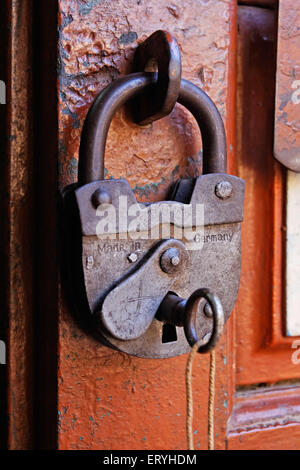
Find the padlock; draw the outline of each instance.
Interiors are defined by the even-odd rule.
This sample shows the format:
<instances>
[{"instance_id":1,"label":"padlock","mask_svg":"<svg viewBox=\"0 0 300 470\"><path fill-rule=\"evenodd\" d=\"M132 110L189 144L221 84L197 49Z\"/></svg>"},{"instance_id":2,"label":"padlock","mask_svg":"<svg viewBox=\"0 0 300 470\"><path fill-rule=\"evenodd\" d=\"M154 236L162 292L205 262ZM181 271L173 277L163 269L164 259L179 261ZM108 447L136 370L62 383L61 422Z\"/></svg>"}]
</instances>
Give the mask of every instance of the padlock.
<instances>
[{"instance_id":1,"label":"padlock","mask_svg":"<svg viewBox=\"0 0 300 470\"><path fill-rule=\"evenodd\" d=\"M194 333L203 341L203 349L213 335L214 343L221 330L222 322L220 313L217 327L211 315L212 297L209 293L214 293L217 299L214 312L224 310L226 321L232 310L238 293L241 259L241 225L243 215L244 180L226 173L226 138L222 119L212 100L200 89L187 80L182 79L178 101L192 113L200 128L203 146L203 174L197 178L179 179L175 185L170 201L138 204L127 180L104 180L104 151L109 125L116 110L155 82L155 73L136 73L121 78L108 85L98 96L88 112L83 128L80 146L78 183L64 190L65 212L67 220L71 293L81 322L105 345L132 355L147 358L166 358L186 353L190 348L187 332L177 320L171 320L170 308L182 313L186 304L191 317L193 301L197 304Z\"/></svg>"}]
</instances>

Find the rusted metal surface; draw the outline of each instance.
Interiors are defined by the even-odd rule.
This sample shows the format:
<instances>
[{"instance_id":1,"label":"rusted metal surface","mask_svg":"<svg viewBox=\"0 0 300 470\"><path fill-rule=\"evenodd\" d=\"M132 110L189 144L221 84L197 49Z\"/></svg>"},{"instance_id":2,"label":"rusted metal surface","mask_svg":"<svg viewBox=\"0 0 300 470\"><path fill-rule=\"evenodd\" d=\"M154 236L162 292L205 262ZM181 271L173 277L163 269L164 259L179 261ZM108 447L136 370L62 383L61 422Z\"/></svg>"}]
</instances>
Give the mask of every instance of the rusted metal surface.
<instances>
[{"instance_id":1,"label":"rusted metal surface","mask_svg":"<svg viewBox=\"0 0 300 470\"><path fill-rule=\"evenodd\" d=\"M276 93L275 128L274 141L274 155L282 164L293 171L300 172L300 51L299 47L300 29L300 3L292 0L279 1L278 36L277 52Z\"/></svg>"},{"instance_id":2,"label":"rusted metal surface","mask_svg":"<svg viewBox=\"0 0 300 470\"><path fill-rule=\"evenodd\" d=\"M186 301L184 317L184 329L186 337L190 346L194 346L200 339L196 327L196 316L200 300L205 299L210 307L212 314L210 317L213 323L209 338L207 342L199 347L197 353L207 353L213 350L218 343L224 331L225 317L223 307L217 295L209 289L205 288L200 288L193 292L193 293ZM204 316L208 317L203 311Z\"/></svg>"},{"instance_id":3,"label":"rusted metal surface","mask_svg":"<svg viewBox=\"0 0 300 470\"><path fill-rule=\"evenodd\" d=\"M204 218L205 228L200 227L199 246L190 251L191 266L184 273L175 272L173 278L166 277L166 285L157 263L152 266L151 257L147 262L148 250L153 250L158 240L151 238L150 234L153 227L149 226L151 206L145 206L144 211L150 215L145 217L145 225L140 225L140 233L132 241L120 239L107 240L107 233L103 234L103 239L96 235L96 211L91 202L96 187L110 194L113 206L118 214L118 203L120 195L129 202L128 207L136 202L125 180L107 180L96 182L80 187L76 191L83 235L82 242L82 259L71 247L69 260L74 262L76 255L80 265L71 267L72 278L83 269L86 292L83 296L87 296L91 312L94 312L102 296L106 295L115 303L114 314L110 313L113 309L110 301L107 308L105 297L101 311L103 316L123 318L124 328L126 328L125 313L123 307L125 300L120 301L117 290L123 287L118 282L126 275L123 291L124 295L137 298L142 296L133 293L142 281L144 298L155 299L161 301L171 287L181 294L188 296L201 285L216 289L220 296L228 319L233 306L237 292L239 279L240 260L240 223L242 219L243 195L243 182L238 178L224 174L209 174L198 177L189 203L194 209L195 216L197 204L204 206ZM129 352L134 350L140 354L151 355L151 349L146 353L145 338L141 338L130 345L118 342L113 343L122 350ZM215 194L215 188L220 180L229 182L234 189L232 199L220 200ZM189 233L194 237L196 232L191 227L198 227L196 217L192 217L190 226L185 225L184 242L190 245ZM187 344L183 342L179 350L179 341L176 349L168 350L164 345L164 356L186 351ZM127 260L131 252L136 252L139 268L132 268ZM156 329L159 340L159 325L155 324L153 332L147 331L146 336L151 333L151 339ZM169 204L177 205L183 211L182 203L170 201ZM155 316L155 304L149 321ZM160 353L155 344L155 358ZM163 218L161 223L171 223L168 217L165 222ZM161 286L155 287L161 277ZM79 280L71 285L81 284ZM118 225L117 232L122 233ZM126 221L131 224L131 217ZM145 259L146 266L141 265ZM132 277L129 273L133 269ZM144 302L144 309L148 308ZM110 295L106 292L111 289ZM70 244L71 235L68 239Z\"/></svg>"},{"instance_id":4,"label":"rusted metal surface","mask_svg":"<svg viewBox=\"0 0 300 470\"><path fill-rule=\"evenodd\" d=\"M113 79L131 71L133 52L137 44L162 25L177 37L183 56L183 75L208 92L225 118L230 137L228 144L231 168L233 163L233 139L234 95L227 76L234 70L233 66L235 2L218 2L217 9L215 0L201 2L194 0L186 1L184 7L178 2L172 3L155 0L150 3L133 1L117 2L102 1L98 4L61 0L59 4L61 24L60 41L62 67L59 76L61 90L60 101L60 187L77 180L77 160L81 127L89 106L99 91ZM73 320L65 303L61 302L59 332L58 406L59 429L58 448L120 448L142 449L185 448L185 411L183 375L186 357L155 361L129 357L107 349L81 331ZM171 115L142 129L132 124L122 109L114 118L109 133L106 148L106 176L126 177L139 200L157 201L165 199L171 182L180 176L197 176L201 168L200 140L195 124L187 112L177 105ZM222 340L218 350L217 405L216 430L218 436L217 447L224 448L231 384L231 351ZM195 405L196 448L205 448L207 423L206 411L208 359L197 358L193 392L202 399ZM164 433L159 431L163 422ZM170 395L170 382L173 391Z\"/></svg>"},{"instance_id":5,"label":"rusted metal surface","mask_svg":"<svg viewBox=\"0 0 300 470\"><path fill-rule=\"evenodd\" d=\"M0 366L6 368L7 384L7 415L6 444L9 449L29 449L33 447L34 435L33 407L34 381L33 349L34 337L34 290L33 286L34 268L33 262L35 229L32 130L33 126L32 105L32 52L31 48L32 32L32 1L24 2L17 0L13 2L3 2L2 9L5 10L3 22L7 27L5 41L2 50L2 58L6 67L6 76L0 77L6 79L7 98L5 108L6 119L5 136L5 153L1 159L1 273L1 316L6 325L7 366Z\"/></svg>"},{"instance_id":6,"label":"rusted metal surface","mask_svg":"<svg viewBox=\"0 0 300 470\"><path fill-rule=\"evenodd\" d=\"M218 263L222 265L222 269L213 263L216 249L202 250L205 242L190 252L191 266L185 266L188 256L185 245L176 240L161 241L150 236L148 232L152 232L151 217L144 215L146 225L139 225L139 235L131 245L140 246L136 253L126 253L124 247L131 244L118 242L121 235L121 223L132 224L127 213L119 213L120 198L126 198L127 203L136 204L134 196L123 180L95 181L104 178L104 151L109 127L115 112L130 99L147 92L153 85L160 87L164 72L169 80L169 70L159 71L161 77L157 79L156 74L136 73L114 81L99 94L91 107L85 120L81 136L78 179L79 189L75 190L83 237L80 252L71 248L69 256L72 266L70 273L72 277L79 270L78 279L71 283L78 286L83 298L74 303L80 317L88 311L88 317L93 318L92 327L105 344L109 344L124 352L142 357L171 357L189 351L188 342L197 342L201 331L201 338L207 337L206 324L211 326L212 335L207 345L201 347L201 352L210 350L218 340L224 325L222 305L217 297L212 310L215 319L212 323L205 314L197 323L197 332L191 326L194 293L187 302L187 317L189 321L184 330L186 337L178 331L178 340L166 345L162 340L162 325L154 318L159 306L169 290L199 292L199 272L205 272L204 295L210 297L209 288L228 267L224 277L230 280L229 273L233 272L235 280L239 281L240 269L239 236L235 244L236 250L229 245L223 260L218 255ZM184 79L174 96L191 111L197 122L202 136L203 150L203 173L214 172L220 181L214 183L211 203L204 207L206 215L200 224L211 225L219 224L214 230L218 232L215 240L232 240L233 234L224 233L225 227L221 224L226 221L226 214L230 213L228 223L241 222L243 209L243 181L224 181L228 175L219 174L226 171L227 155L225 130L222 119L215 105L201 89ZM117 264L112 261L111 256L117 259L110 241L105 242L108 232L98 247L101 257L95 251L88 255L85 249L95 245L95 239L88 240L87 236L98 237L98 207L105 202L111 204L118 215L118 227L108 234L115 237L117 252L121 251ZM181 258L187 258L171 270L162 269L159 260L165 252L175 249L177 243L177 250L182 249ZM198 192L202 184L197 181L189 202L194 209L189 228L197 227L195 202L206 196ZM64 189L66 217L71 209L74 184ZM231 294L230 309L225 311L227 319L231 311L237 294L236 283L223 291ZM178 212L182 204L178 197L180 180L172 194L178 202L172 201L173 210ZM205 254L210 263L200 267L196 260L205 258L203 251L211 253L211 258ZM166 89L163 85L157 105L163 103ZM128 261L133 262L133 254L139 266L129 269ZM154 205L140 206L147 215ZM74 265L73 257L82 258L82 264ZM239 187L232 199L233 184ZM216 197L222 200L232 198L224 205ZM86 298L90 307L82 308ZM205 180L212 175L200 176L200 180ZM158 32L149 37L149 42L156 36ZM204 240L213 236L204 234ZM228 298L221 297L228 305ZM176 82L179 86L180 74ZM107 245L111 250L104 250ZM142 46L148 45L147 40Z\"/></svg>"},{"instance_id":7,"label":"rusted metal surface","mask_svg":"<svg viewBox=\"0 0 300 470\"><path fill-rule=\"evenodd\" d=\"M176 39L168 32L159 30L155 32L144 42L138 46L135 52L133 70L135 72L143 72L152 60L157 66L157 82L152 86L148 92L144 92L142 96L135 98L132 104L132 112L136 122L142 125L150 124L156 120L168 115L173 109L177 101L180 89L181 73L181 62L180 51Z\"/></svg>"},{"instance_id":8,"label":"rusted metal surface","mask_svg":"<svg viewBox=\"0 0 300 470\"><path fill-rule=\"evenodd\" d=\"M127 278L120 282L108 292L102 303L98 313L105 328L110 335L119 340L132 340L139 339L139 355L146 357L151 354L151 341L153 344L153 331L150 337L147 333L154 320L155 315L161 302L176 280L177 276L184 273L184 269L188 267L188 252L183 243L177 240L170 239L154 245L154 248L139 260L139 264L128 273ZM176 249L183 261L177 265L177 273L170 274L161 270L160 260L168 250ZM128 343L115 343L125 352L134 354L138 350L134 348L136 342L132 341ZM157 329L157 338L152 357L158 357L161 352L159 348L161 340L161 332ZM168 352L165 347L164 355L177 355L172 347Z\"/></svg>"},{"instance_id":9,"label":"rusted metal surface","mask_svg":"<svg viewBox=\"0 0 300 470\"><path fill-rule=\"evenodd\" d=\"M78 183L88 183L75 190L81 224L82 244L79 250L70 249L71 275L80 278L71 284L80 286L80 279L85 282L77 292L83 292L83 298L77 300L77 309L80 316L86 316L86 308L81 308L87 298L90 311L88 316L96 333L105 338L105 344L109 344L124 352L142 357L171 357L188 351L189 347L182 331L178 331L178 340L172 344L164 344L161 340L162 325L154 318L160 303L170 290L189 296L200 287L218 289L228 319L236 298L240 272L239 230L243 215L243 180L220 173L226 171L226 140L223 121L214 104L204 92L182 78L178 101L186 105L196 119L203 137L203 168L204 174L193 183L194 188L188 204L193 209L189 225L182 219L180 225L185 244L178 240L160 241L159 236L153 237L152 232L158 220L152 220L151 211L160 207L159 203L144 206L140 205L145 223L139 223L139 234L130 235L122 232L121 225L132 226L132 217L119 207L121 198L126 199L126 208L137 203L127 183L122 180L95 181L104 177L104 151L109 125L116 110L130 98L151 86L156 80L155 74L135 73L115 81L101 92L90 109L84 124L81 138ZM105 232L101 238L97 230L99 223L99 209L95 204L95 193L102 199L109 200L118 220L118 225ZM204 313L197 323L197 335L203 338L213 331L209 346L201 348L208 350L219 338L223 325L217 314L219 310L215 307L216 319L214 323ZM170 249L181 249L182 262L171 271L161 270L160 257L167 250L166 243ZM172 196L177 200L169 202L173 219L175 213L183 212L185 208L178 197L181 181ZM199 242L196 247L189 248L190 242L188 235L194 236L200 229ZM136 268L128 263L130 251L135 251L138 263ZM64 189L66 201L72 196L74 185ZM205 219L197 220L197 210L201 204ZM160 224L175 223L175 219L171 221L169 210L167 221L162 217ZM192 302L187 300L188 312L192 312ZM221 184L230 188L230 192L219 189ZM221 288L220 278L226 278L226 285ZM66 202L66 217L71 208ZM189 327L189 341L194 336ZM78 260L77 270L74 262L76 256ZM185 266L189 257L191 266ZM129 246L138 246L137 251ZM201 203L205 197L207 203ZM187 248L191 251L188 257Z\"/></svg>"},{"instance_id":10,"label":"rusted metal surface","mask_svg":"<svg viewBox=\"0 0 300 470\"><path fill-rule=\"evenodd\" d=\"M182 298L171 292L166 295L155 317L166 325L184 327L185 336L191 347L199 341L199 329L197 322L199 315L203 315L213 319L213 323L212 330L207 333L201 338L203 343L198 349L198 353L206 353L210 351L215 347L223 333L225 321L224 311L221 303L219 299L213 292L208 289L198 289L187 299ZM174 334L173 342L177 341L177 334ZM201 300L206 300L206 303L201 303ZM209 315L206 314L209 309Z\"/></svg>"}]
</instances>

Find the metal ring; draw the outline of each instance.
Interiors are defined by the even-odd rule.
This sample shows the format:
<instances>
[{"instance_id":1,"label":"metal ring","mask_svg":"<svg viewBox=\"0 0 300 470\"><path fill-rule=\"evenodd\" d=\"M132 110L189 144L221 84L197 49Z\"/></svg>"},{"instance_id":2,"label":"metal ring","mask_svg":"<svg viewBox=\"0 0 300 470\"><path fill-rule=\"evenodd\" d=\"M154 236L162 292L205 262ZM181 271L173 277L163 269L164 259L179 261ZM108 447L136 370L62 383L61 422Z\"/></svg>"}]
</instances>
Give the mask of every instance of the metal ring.
<instances>
[{"instance_id":1,"label":"metal ring","mask_svg":"<svg viewBox=\"0 0 300 470\"><path fill-rule=\"evenodd\" d=\"M152 34L142 43L137 48L135 52L133 70L135 72L143 72L149 61L154 59L157 64L157 81L148 89L142 94L133 100L132 105L132 111L135 122L141 125L147 125L169 114L173 109L177 101L180 89L181 75L181 56L179 47L175 38L168 31L158 30Z\"/></svg>"},{"instance_id":2,"label":"metal ring","mask_svg":"<svg viewBox=\"0 0 300 470\"><path fill-rule=\"evenodd\" d=\"M90 108L83 126L80 145L78 179L80 185L104 179L104 157L106 140L110 124L114 114L121 106L156 82L156 73L138 73L126 76L114 81L101 91ZM182 79L178 101L192 113L198 123L202 138L203 150L203 173L226 173L226 138L223 120L214 103L203 90L186 80Z\"/></svg>"},{"instance_id":3,"label":"metal ring","mask_svg":"<svg viewBox=\"0 0 300 470\"><path fill-rule=\"evenodd\" d=\"M194 319L196 315L199 302L201 298L205 298L211 307L213 315L213 330L210 338L207 344L200 346L197 352L200 353L206 353L214 349L220 338L224 330L225 318L222 305L217 295L207 288L201 288L195 291L194 291L187 301L185 308L184 330L185 332L186 338L191 347L200 340L199 339L196 332Z\"/></svg>"}]
</instances>

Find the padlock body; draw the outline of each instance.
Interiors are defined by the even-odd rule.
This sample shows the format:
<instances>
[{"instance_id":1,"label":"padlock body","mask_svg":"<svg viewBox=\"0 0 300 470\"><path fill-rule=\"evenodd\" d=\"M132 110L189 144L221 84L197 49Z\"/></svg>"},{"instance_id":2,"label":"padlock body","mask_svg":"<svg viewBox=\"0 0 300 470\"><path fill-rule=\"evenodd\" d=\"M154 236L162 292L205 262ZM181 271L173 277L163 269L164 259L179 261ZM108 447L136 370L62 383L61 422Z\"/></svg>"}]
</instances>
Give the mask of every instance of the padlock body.
<instances>
[{"instance_id":1,"label":"padlock body","mask_svg":"<svg viewBox=\"0 0 300 470\"><path fill-rule=\"evenodd\" d=\"M110 309L101 313L102 302L114 288L124 282L128 282L128 291L123 289L122 298L118 299L121 289L114 290L112 309L116 309L112 314L122 316L121 326L126 322L126 318L136 318L147 313L147 309L153 309L168 292L173 292L181 297L188 298L194 290L203 287L211 288L221 300L227 319L232 311L238 291L240 274L241 254L240 224L243 218L243 203L244 183L241 179L225 174L210 174L197 177L188 205L176 200L182 193L180 187L185 181L179 182L171 204L173 212L169 218L171 239L169 243L177 239L187 248L188 254L186 269L174 274L164 273L158 265L158 261L154 258L153 264L145 265L151 251L159 250L159 245L162 241L161 237L168 220L162 216L157 224L146 216L140 220L139 232L130 234L124 229L132 226L133 219L126 214L127 219L126 224L119 202L120 198L127 198L127 207L137 204L134 194L125 180L108 180L98 181L76 188L74 192L75 205L82 236L77 246L81 252L81 272L79 276L84 282L84 292L80 292L81 297L80 306L86 301L85 316L90 317L94 332L105 344L124 352L140 357L159 358L176 356L185 353L190 349L182 328L174 326L174 333L169 340L164 336L164 324L154 317L142 336L126 341L112 335L105 326L109 324ZM98 188L109 193L112 205L116 211L116 223L114 229L108 226L108 232L99 231L99 222L104 219L104 212L93 204L93 195ZM205 339L212 329L212 320L201 311L197 319L197 332L199 337ZM174 212L182 210L183 205L193 207L192 218L187 222L182 219L181 230L174 231ZM223 199L216 195L216 188L221 181L231 186L231 195ZM146 204L142 207L148 215L155 206ZM199 214L203 211L202 221L196 218L196 206ZM161 203L155 203L158 210Z\"/></svg>"}]
</instances>

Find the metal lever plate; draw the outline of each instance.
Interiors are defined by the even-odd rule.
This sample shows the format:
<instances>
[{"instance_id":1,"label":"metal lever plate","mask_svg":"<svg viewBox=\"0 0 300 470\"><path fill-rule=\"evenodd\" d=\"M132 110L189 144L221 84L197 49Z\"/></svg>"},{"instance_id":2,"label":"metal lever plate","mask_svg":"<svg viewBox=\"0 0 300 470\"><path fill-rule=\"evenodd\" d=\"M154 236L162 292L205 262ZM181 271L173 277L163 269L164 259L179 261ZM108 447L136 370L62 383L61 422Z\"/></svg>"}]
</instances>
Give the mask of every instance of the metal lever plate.
<instances>
[{"instance_id":1,"label":"metal lever plate","mask_svg":"<svg viewBox=\"0 0 300 470\"><path fill-rule=\"evenodd\" d=\"M115 338L123 340L129 340L137 338L146 332L153 320L161 302L174 283L176 279L182 275L185 269L189 269L188 262L189 257L188 252L184 244L178 240L170 239L157 244L157 246L150 256L144 257L133 272L109 292L106 296L101 306L101 318L105 327ZM176 248L180 254L180 261L175 272L169 273L162 270L160 263L161 256L170 248Z\"/></svg>"}]
</instances>

